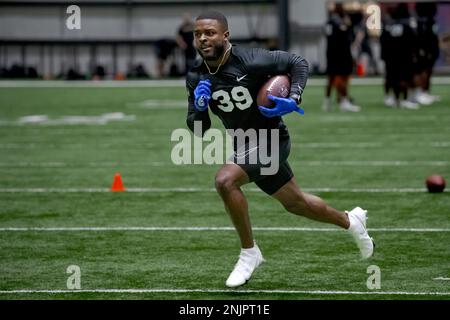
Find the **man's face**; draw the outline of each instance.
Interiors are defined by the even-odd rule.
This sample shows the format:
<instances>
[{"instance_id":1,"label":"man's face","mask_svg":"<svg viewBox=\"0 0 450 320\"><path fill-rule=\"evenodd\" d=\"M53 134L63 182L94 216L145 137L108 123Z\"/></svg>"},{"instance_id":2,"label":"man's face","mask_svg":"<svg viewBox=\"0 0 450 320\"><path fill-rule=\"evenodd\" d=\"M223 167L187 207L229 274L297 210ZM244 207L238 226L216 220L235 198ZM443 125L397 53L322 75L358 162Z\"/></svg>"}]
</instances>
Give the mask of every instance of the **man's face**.
<instances>
[{"instance_id":1,"label":"man's face","mask_svg":"<svg viewBox=\"0 0 450 320\"><path fill-rule=\"evenodd\" d=\"M217 20L211 19L203 19L195 21L194 36L194 43L195 47L204 60L210 61L214 61L219 59L223 53L227 46L227 41L229 34L228 30L222 30L224 29Z\"/></svg>"}]
</instances>

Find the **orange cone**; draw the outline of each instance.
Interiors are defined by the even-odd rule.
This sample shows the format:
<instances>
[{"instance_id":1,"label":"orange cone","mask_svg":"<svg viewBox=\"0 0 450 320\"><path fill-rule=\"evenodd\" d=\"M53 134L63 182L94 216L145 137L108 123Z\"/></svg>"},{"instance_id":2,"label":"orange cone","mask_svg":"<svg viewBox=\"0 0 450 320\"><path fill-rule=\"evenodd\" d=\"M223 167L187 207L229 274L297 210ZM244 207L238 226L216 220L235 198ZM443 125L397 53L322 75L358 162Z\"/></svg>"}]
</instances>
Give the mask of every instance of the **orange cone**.
<instances>
[{"instance_id":1,"label":"orange cone","mask_svg":"<svg viewBox=\"0 0 450 320\"><path fill-rule=\"evenodd\" d=\"M365 75L365 69L363 63L361 63L361 62L357 64L357 74L360 78L361 77Z\"/></svg>"},{"instance_id":2,"label":"orange cone","mask_svg":"<svg viewBox=\"0 0 450 320\"><path fill-rule=\"evenodd\" d=\"M116 173L114 177L114 180L111 189L112 192L121 192L125 191L125 190L120 173Z\"/></svg>"}]
</instances>

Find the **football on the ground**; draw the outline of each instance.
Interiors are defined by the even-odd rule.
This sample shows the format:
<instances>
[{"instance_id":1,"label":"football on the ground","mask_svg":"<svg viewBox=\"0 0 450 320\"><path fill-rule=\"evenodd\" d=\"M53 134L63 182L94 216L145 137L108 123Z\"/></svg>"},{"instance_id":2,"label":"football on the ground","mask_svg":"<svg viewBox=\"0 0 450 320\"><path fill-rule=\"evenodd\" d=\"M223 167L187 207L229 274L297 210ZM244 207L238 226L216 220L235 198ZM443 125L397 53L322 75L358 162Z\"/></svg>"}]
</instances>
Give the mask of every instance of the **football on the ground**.
<instances>
[{"instance_id":1,"label":"football on the ground","mask_svg":"<svg viewBox=\"0 0 450 320\"><path fill-rule=\"evenodd\" d=\"M272 100L268 99L268 95L270 95L285 98L289 97L290 89L290 80L288 76L284 75L279 75L272 77L266 82L260 89L257 96L257 102L258 106L263 106L271 108L275 106L275 104Z\"/></svg>"},{"instance_id":2,"label":"football on the ground","mask_svg":"<svg viewBox=\"0 0 450 320\"><path fill-rule=\"evenodd\" d=\"M426 178L426 185L429 192L432 193L439 193L444 191L446 184L445 180L442 176L438 175L432 175Z\"/></svg>"}]
</instances>

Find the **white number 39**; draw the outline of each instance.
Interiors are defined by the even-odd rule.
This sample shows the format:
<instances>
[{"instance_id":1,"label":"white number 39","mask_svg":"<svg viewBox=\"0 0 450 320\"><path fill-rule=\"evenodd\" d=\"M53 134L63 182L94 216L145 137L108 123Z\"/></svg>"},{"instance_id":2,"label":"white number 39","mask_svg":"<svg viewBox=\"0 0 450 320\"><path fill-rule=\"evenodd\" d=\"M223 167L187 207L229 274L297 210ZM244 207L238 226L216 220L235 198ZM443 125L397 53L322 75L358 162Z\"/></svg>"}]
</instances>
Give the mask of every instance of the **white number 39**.
<instances>
[{"instance_id":1,"label":"white number 39","mask_svg":"<svg viewBox=\"0 0 450 320\"><path fill-rule=\"evenodd\" d=\"M223 90L215 91L212 95L212 99L219 101L218 108L225 112L230 112L236 107L241 110L244 110L250 107L253 102L253 100L248 89L242 86L237 86L239 87L234 87L231 91L231 98L229 93Z\"/></svg>"}]
</instances>

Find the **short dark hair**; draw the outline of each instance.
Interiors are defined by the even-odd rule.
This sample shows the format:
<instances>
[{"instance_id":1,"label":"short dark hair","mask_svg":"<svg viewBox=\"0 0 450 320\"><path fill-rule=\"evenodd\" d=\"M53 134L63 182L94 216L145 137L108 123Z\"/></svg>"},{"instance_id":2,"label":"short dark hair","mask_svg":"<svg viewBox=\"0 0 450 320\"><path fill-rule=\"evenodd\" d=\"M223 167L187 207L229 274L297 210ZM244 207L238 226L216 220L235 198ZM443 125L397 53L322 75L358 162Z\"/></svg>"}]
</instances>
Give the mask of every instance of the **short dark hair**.
<instances>
[{"instance_id":1,"label":"short dark hair","mask_svg":"<svg viewBox=\"0 0 450 320\"><path fill-rule=\"evenodd\" d=\"M222 13L215 11L207 11L205 12L200 14L196 19L196 21L200 20L207 19L217 20L219 23L225 29L223 30L228 30L228 23L227 19Z\"/></svg>"}]
</instances>

